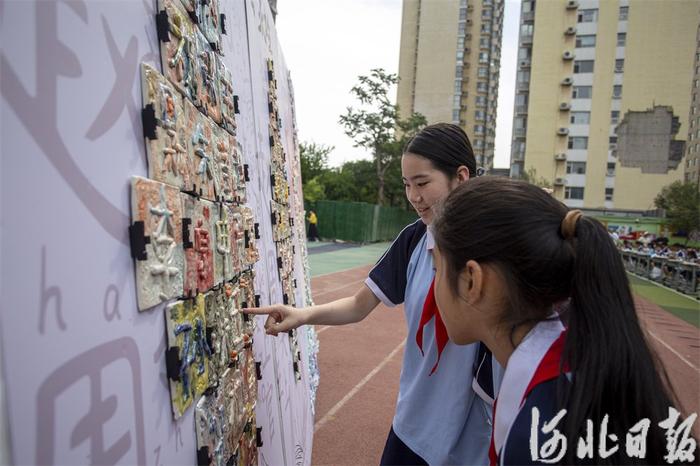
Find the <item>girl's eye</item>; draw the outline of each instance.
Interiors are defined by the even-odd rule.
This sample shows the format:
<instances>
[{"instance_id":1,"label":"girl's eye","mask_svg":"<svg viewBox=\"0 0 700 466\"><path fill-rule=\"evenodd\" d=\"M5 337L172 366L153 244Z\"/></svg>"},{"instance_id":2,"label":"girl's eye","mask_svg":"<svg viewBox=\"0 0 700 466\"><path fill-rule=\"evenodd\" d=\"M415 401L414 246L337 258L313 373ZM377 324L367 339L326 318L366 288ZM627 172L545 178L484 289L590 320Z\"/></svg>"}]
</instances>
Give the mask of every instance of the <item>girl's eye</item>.
<instances>
[{"instance_id":1,"label":"girl's eye","mask_svg":"<svg viewBox=\"0 0 700 466\"><path fill-rule=\"evenodd\" d=\"M428 184L428 182L420 182L422 183L417 183L418 188L419 187L422 187Z\"/></svg>"}]
</instances>

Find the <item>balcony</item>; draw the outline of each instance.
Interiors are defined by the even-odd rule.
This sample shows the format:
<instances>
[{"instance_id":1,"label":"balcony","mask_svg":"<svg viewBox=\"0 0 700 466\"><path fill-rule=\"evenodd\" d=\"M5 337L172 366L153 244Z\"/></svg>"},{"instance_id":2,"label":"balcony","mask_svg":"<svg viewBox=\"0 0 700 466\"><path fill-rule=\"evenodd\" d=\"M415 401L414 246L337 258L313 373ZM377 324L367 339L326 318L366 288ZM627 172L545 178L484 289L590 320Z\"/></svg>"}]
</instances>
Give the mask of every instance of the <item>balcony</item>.
<instances>
[{"instance_id":1,"label":"balcony","mask_svg":"<svg viewBox=\"0 0 700 466\"><path fill-rule=\"evenodd\" d=\"M527 114L528 110L528 106L526 105L517 105L515 108L515 112L518 114Z\"/></svg>"},{"instance_id":2,"label":"balcony","mask_svg":"<svg viewBox=\"0 0 700 466\"><path fill-rule=\"evenodd\" d=\"M526 135L526 129L524 128L515 128L514 127L513 132L514 137L525 137Z\"/></svg>"},{"instance_id":3,"label":"balcony","mask_svg":"<svg viewBox=\"0 0 700 466\"><path fill-rule=\"evenodd\" d=\"M530 44L531 45L533 41L533 35L531 34L527 34L529 35L521 35L520 37L520 41L521 45L526 45Z\"/></svg>"}]
</instances>

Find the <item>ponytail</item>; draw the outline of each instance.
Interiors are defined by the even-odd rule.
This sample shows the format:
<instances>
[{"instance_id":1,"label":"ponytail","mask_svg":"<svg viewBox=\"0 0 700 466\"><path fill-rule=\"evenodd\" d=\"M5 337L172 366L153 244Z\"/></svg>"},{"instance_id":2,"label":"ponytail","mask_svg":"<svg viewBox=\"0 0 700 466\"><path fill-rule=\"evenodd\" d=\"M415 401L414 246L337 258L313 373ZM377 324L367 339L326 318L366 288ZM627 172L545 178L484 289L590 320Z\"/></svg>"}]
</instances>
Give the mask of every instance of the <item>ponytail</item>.
<instances>
[{"instance_id":1,"label":"ponytail","mask_svg":"<svg viewBox=\"0 0 700 466\"><path fill-rule=\"evenodd\" d=\"M638 461L647 464L665 464L666 440L658 424L667 417L672 398L668 377L648 345L638 319L632 295L620 254L602 224L568 208L538 187L521 181L498 177L481 177L459 186L448 197L432 226L436 244L444 260L448 287L457 289L458 275L468 260L491 264L498 268L505 282L506 302L501 318L504 328L514 329L550 318L554 304L570 301L561 316L568 326L563 358L571 372L571 385L561 376L559 404L568 410L563 426L568 442L565 465L589 461L577 458L578 438L586 439L587 419L593 421L597 446L603 417L608 415L608 433L617 435L619 450L605 460L596 455L594 461L612 464L629 463L636 459L627 457L624 443L629 429L646 417L652 422L648 432L646 458Z\"/></svg>"},{"instance_id":2,"label":"ponytail","mask_svg":"<svg viewBox=\"0 0 700 466\"><path fill-rule=\"evenodd\" d=\"M574 242L574 265L570 306L567 314L568 330L564 351L564 360L568 362L573 377L572 386L568 392L566 423L566 435L570 440L566 463L571 464L581 462L576 457L576 438L586 438L586 420L592 420L596 429L600 429L604 416L608 414L608 432L616 434L619 440L624 440L626 432L640 420L648 418L651 422L647 443L647 454L644 464L664 464L665 440L657 424L667 417L671 401L667 374L650 350L639 322L626 273L619 252L602 224L592 218L582 217L575 224L575 237L566 241ZM621 446L618 452L605 460L597 456L596 461L618 464L630 461Z\"/></svg>"}]
</instances>

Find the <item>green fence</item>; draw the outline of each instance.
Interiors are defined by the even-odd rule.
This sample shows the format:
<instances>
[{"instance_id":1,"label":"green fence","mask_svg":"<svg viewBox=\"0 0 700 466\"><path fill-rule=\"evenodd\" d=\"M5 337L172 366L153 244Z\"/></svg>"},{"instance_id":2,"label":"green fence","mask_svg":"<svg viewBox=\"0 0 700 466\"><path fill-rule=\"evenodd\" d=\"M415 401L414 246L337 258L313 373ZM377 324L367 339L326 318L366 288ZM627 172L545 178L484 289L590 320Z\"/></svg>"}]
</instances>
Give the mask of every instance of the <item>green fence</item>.
<instances>
[{"instance_id":1,"label":"green fence","mask_svg":"<svg viewBox=\"0 0 700 466\"><path fill-rule=\"evenodd\" d=\"M393 240L398 233L407 225L417 219L416 214L398 208L386 207L360 202L316 201L305 206L307 213L311 208L317 213L319 235L324 239L335 239L363 243Z\"/></svg>"}]
</instances>

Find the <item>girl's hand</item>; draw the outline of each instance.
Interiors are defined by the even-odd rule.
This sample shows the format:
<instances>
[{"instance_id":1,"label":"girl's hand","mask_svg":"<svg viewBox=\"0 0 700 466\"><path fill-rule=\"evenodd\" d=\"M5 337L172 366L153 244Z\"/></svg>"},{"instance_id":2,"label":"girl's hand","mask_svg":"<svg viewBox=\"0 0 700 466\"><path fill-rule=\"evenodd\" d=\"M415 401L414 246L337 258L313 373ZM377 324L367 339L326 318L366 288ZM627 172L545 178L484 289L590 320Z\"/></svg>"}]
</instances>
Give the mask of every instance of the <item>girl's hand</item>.
<instances>
[{"instance_id":1,"label":"girl's hand","mask_svg":"<svg viewBox=\"0 0 700 466\"><path fill-rule=\"evenodd\" d=\"M264 326L266 334L276 336L281 332L288 332L305 324L304 317L305 312L301 309L297 309L287 305L277 304L266 307L252 308L245 308L241 311L246 314L257 315L267 315L268 317Z\"/></svg>"}]
</instances>

